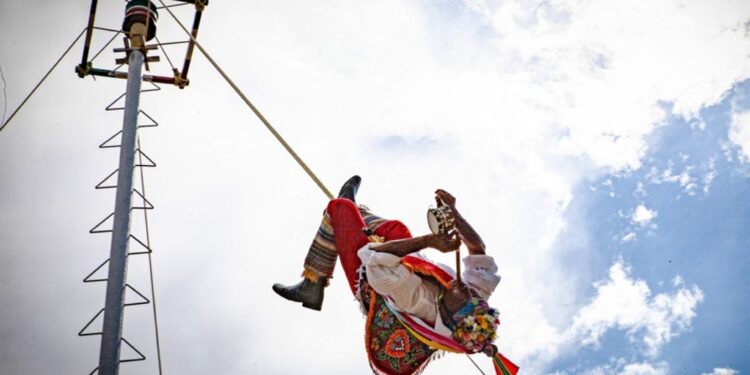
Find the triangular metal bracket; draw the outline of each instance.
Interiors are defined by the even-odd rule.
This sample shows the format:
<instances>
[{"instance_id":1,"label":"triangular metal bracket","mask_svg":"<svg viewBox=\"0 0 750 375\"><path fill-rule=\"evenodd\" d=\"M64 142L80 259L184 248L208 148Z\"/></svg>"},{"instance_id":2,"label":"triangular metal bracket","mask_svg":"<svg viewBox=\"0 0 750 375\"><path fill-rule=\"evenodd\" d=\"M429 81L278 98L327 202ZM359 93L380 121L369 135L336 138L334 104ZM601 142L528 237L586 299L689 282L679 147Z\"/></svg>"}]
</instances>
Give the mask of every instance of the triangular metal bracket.
<instances>
[{"instance_id":1,"label":"triangular metal bracket","mask_svg":"<svg viewBox=\"0 0 750 375\"><path fill-rule=\"evenodd\" d=\"M150 120L150 123L143 124L139 124L138 123L137 128L141 128L156 127L159 125L158 122L149 115L144 111L143 110L139 110L139 114L143 115Z\"/></svg>"},{"instance_id":2,"label":"triangular metal bracket","mask_svg":"<svg viewBox=\"0 0 750 375\"><path fill-rule=\"evenodd\" d=\"M103 308L99 310L99 311L92 319L88 321L84 327L79 331L78 336L87 336L100 335L103 333L101 332L93 332L85 333L86 329L104 312L104 308Z\"/></svg>"},{"instance_id":3,"label":"triangular metal bracket","mask_svg":"<svg viewBox=\"0 0 750 375\"><path fill-rule=\"evenodd\" d=\"M107 281L107 277L103 278L99 277L100 278L91 278L109 262L109 258L103 262L95 269L83 279L84 284L85 283L96 282L100 282Z\"/></svg>"},{"instance_id":4,"label":"triangular metal bracket","mask_svg":"<svg viewBox=\"0 0 750 375\"><path fill-rule=\"evenodd\" d=\"M141 93L158 91L162 90L161 87L152 81L145 81L145 83L149 84L153 87L151 88L141 89Z\"/></svg>"},{"instance_id":5,"label":"triangular metal bracket","mask_svg":"<svg viewBox=\"0 0 750 375\"><path fill-rule=\"evenodd\" d=\"M133 192L137 194L137 195L141 197L141 202L143 202L143 206L138 206L132 205L131 209L145 209L149 210L154 209L154 207L152 203L146 199L144 195L141 193L135 188L133 188Z\"/></svg>"},{"instance_id":6,"label":"triangular metal bracket","mask_svg":"<svg viewBox=\"0 0 750 375\"><path fill-rule=\"evenodd\" d=\"M156 167L156 163L154 161L138 148L136 150L139 155L138 158L138 162L133 166L136 167ZM143 158L142 160L141 156L146 159L146 163L144 163Z\"/></svg>"},{"instance_id":7,"label":"triangular metal bracket","mask_svg":"<svg viewBox=\"0 0 750 375\"><path fill-rule=\"evenodd\" d=\"M135 302L124 303L123 307L124 306L130 306L141 305L150 303L150 300L130 285L129 284L125 284L126 289L129 289L131 290L139 296L141 297L141 301ZM126 291L125 300L127 300L127 290Z\"/></svg>"},{"instance_id":8,"label":"triangular metal bracket","mask_svg":"<svg viewBox=\"0 0 750 375\"><path fill-rule=\"evenodd\" d=\"M136 358L120 359L119 363L127 362L142 361L146 359L146 357L138 350L124 338L120 339L140 357Z\"/></svg>"},{"instance_id":9,"label":"triangular metal bracket","mask_svg":"<svg viewBox=\"0 0 750 375\"><path fill-rule=\"evenodd\" d=\"M109 138L99 145L99 148L103 149L110 148L119 148L121 145L121 139L122 129ZM137 128L142 128L155 127L159 126L158 122L145 112L141 110L138 112L143 115L151 121L149 123L141 124L137 125ZM117 139L117 144L114 144L116 139Z\"/></svg>"},{"instance_id":10,"label":"triangular metal bracket","mask_svg":"<svg viewBox=\"0 0 750 375\"><path fill-rule=\"evenodd\" d=\"M108 264L109 258L100 263L91 273L89 273L83 280L84 283L99 282L107 281L107 277L100 276L94 279L95 274L104 268L104 266ZM130 233L129 238L135 241L141 248L146 250L132 251L128 252L128 256L133 255L149 254L154 251L142 241L135 236ZM134 247L130 246L128 247L131 249Z\"/></svg>"},{"instance_id":11,"label":"triangular metal bracket","mask_svg":"<svg viewBox=\"0 0 750 375\"><path fill-rule=\"evenodd\" d=\"M125 97L126 93L124 93L119 96L104 109L107 111L124 110L124 105L121 107L112 107L123 98Z\"/></svg>"},{"instance_id":12,"label":"triangular metal bracket","mask_svg":"<svg viewBox=\"0 0 750 375\"><path fill-rule=\"evenodd\" d=\"M120 142L117 143L119 144L107 144L109 143L122 134L122 131L120 130L105 141L101 144L100 143L99 148L103 149L106 148L119 148L120 146Z\"/></svg>"},{"instance_id":13,"label":"triangular metal bracket","mask_svg":"<svg viewBox=\"0 0 750 375\"><path fill-rule=\"evenodd\" d=\"M124 338L121 338L121 341L125 343L132 351L138 355L138 357L136 358L121 359L119 362L121 363L125 362L129 362L142 361L146 359L146 357ZM96 367L93 371L89 373L89 375L93 375L98 372L99 368L100 367Z\"/></svg>"},{"instance_id":14,"label":"triangular metal bracket","mask_svg":"<svg viewBox=\"0 0 750 375\"><path fill-rule=\"evenodd\" d=\"M133 235L131 233L128 238L136 241L141 247L145 249L145 251L132 251L127 254L129 255L133 255L148 254L153 252L152 249L139 239Z\"/></svg>"},{"instance_id":15,"label":"triangular metal bracket","mask_svg":"<svg viewBox=\"0 0 750 375\"><path fill-rule=\"evenodd\" d=\"M107 217L101 221L88 232L91 233L110 233L114 230L110 229L97 229L101 226L107 221L114 216L114 212L110 214Z\"/></svg>"},{"instance_id":16,"label":"triangular metal bracket","mask_svg":"<svg viewBox=\"0 0 750 375\"><path fill-rule=\"evenodd\" d=\"M116 169L112 172L102 180L95 186L95 189L108 189L115 188L117 187L116 182L110 182L109 184L105 185L113 176L117 176L119 169Z\"/></svg>"}]
</instances>

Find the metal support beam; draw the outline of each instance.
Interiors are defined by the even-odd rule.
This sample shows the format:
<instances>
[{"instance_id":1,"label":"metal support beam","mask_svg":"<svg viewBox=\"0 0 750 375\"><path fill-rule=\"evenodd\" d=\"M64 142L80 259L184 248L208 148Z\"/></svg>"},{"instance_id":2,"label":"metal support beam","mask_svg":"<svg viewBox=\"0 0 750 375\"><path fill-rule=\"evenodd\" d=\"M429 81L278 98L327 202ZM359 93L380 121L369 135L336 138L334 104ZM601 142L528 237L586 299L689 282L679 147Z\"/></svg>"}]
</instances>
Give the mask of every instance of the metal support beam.
<instances>
[{"instance_id":1,"label":"metal support beam","mask_svg":"<svg viewBox=\"0 0 750 375\"><path fill-rule=\"evenodd\" d=\"M134 166L136 143L137 120L139 111L139 102L141 87L142 66L144 61L144 54L139 50L135 48L129 53L129 62L128 75L118 173L116 197L110 253L104 317L99 362L99 375L117 375L119 370L120 355L124 309L128 246L128 240L130 233Z\"/></svg>"}]
</instances>

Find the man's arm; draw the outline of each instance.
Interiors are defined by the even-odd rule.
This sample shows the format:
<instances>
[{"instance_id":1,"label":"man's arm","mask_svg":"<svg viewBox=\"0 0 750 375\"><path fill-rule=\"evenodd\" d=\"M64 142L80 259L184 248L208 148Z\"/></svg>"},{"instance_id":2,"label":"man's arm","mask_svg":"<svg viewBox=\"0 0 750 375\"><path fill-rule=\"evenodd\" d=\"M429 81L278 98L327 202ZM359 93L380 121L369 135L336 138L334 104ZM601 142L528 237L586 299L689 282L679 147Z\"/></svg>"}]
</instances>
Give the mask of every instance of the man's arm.
<instances>
[{"instance_id":1,"label":"man's arm","mask_svg":"<svg viewBox=\"0 0 750 375\"><path fill-rule=\"evenodd\" d=\"M444 190L439 189L435 192L437 204L440 205L441 201L450 207L455 220L456 228L458 231L460 238L467 247L471 255L485 255L485 244L479 235L463 217L455 206L456 202L456 198Z\"/></svg>"},{"instance_id":2,"label":"man's arm","mask_svg":"<svg viewBox=\"0 0 750 375\"><path fill-rule=\"evenodd\" d=\"M389 253L401 257L416 252L429 247L434 248L444 253L454 251L460 246L461 241L456 233L450 235L430 234L412 238L389 241L381 244L373 245L370 247L373 251Z\"/></svg>"}]
</instances>

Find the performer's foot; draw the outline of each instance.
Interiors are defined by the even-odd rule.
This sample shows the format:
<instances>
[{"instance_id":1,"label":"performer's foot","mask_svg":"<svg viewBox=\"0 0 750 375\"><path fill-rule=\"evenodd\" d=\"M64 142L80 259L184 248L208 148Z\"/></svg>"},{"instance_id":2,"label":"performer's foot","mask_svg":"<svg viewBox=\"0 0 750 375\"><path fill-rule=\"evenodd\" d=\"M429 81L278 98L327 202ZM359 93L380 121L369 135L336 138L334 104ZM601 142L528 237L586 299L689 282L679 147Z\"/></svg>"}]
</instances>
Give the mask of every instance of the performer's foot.
<instances>
[{"instance_id":1,"label":"performer's foot","mask_svg":"<svg viewBox=\"0 0 750 375\"><path fill-rule=\"evenodd\" d=\"M272 286L273 290L279 295L288 300L297 302L301 302L303 307L319 311L321 310L324 296L324 289L327 283L327 277L320 277L318 281L314 282L306 278L304 278L302 282L292 286L287 286L277 283Z\"/></svg>"},{"instance_id":2,"label":"performer's foot","mask_svg":"<svg viewBox=\"0 0 750 375\"><path fill-rule=\"evenodd\" d=\"M361 182L361 176L355 175L348 180L341 188L338 195L338 198L344 198L355 202L355 196L357 192Z\"/></svg>"}]
</instances>

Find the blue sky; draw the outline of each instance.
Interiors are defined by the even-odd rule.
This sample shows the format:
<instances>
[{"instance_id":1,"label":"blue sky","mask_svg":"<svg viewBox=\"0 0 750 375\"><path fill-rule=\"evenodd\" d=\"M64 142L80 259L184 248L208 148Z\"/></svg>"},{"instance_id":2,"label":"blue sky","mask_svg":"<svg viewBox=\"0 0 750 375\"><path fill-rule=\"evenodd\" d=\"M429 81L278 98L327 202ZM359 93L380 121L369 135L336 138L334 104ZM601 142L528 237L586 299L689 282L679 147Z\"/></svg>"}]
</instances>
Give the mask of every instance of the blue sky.
<instances>
[{"instance_id":1,"label":"blue sky","mask_svg":"<svg viewBox=\"0 0 750 375\"><path fill-rule=\"evenodd\" d=\"M726 366L742 373L750 370L750 363L742 348L747 346L750 323L748 319L749 295L746 273L750 264L747 252L750 245L750 217L747 198L750 193L747 164L742 161L741 150L737 147L727 146L733 113L745 111L749 108L750 81L743 81L732 88L721 102L702 110L698 118L687 121L671 115L649 138L649 151L643 158L643 164L638 170L606 175L580 186L572 205L571 212L579 212L593 238L587 244L595 253L586 263L605 277L606 265L620 258L632 266L632 277L645 280L655 294L673 288L673 278L679 276L688 284L697 285L706 297L699 305L691 327L671 341L657 358L667 362L675 373L708 373L717 365ZM615 330L603 337L600 347L585 349L552 365L553 369L575 373L575 369L606 362L613 357L644 358L640 352L627 343L624 332ZM654 216L644 225L634 221L635 208L645 206ZM679 178L666 178L684 173L690 177L680 182ZM560 241L566 242L564 233Z\"/></svg>"},{"instance_id":2,"label":"blue sky","mask_svg":"<svg viewBox=\"0 0 750 375\"><path fill-rule=\"evenodd\" d=\"M201 42L332 191L354 173L362 175L361 200L385 217L400 218L417 234L427 232L424 214L437 187L457 195L460 209L482 235L504 278L490 302L503 312L499 346L530 375L736 375L750 372L745 352L750 321L747 312L747 202L750 150L750 3L744 0L698 1L673 0L616 2L597 0L334 1L210 2L199 33ZM141 107L161 125L141 131L144 150L159 166L145 173L149 201L157 207L149 216L165 373L182 374L295 374L368 373L362 342L363 321L339 270L328 288L323 312L315 313L277 298L270 285L297 281L303 257L326 199L199 54L191 66L191 85L184 90L169 87L142 96ZM111 211L113 195L92 187L116 167L117 152L96 148L119 129L121 118L103 108L124 91L124 81L75 77L72 71L80 56L80 43L0 136L0 374L38 374L53 366L63 373L88 373L96 364L98 341L74 335L103 305L103 286L80 284L80 280L107 257L108 239L86 232ZM5 73L8 110L13 110L85 24L89 1L57 3L14 0L0 2L0 35L0 65ZM126 337L152 359L156 355L150 309L134 307L126 312ZM428 367L425 374L466 374L474 368L463 356L446 356ZM115 29L121 24L122 3L101 1L96 22ZM132 258L127 280L141 291L150 289L145 261ZM178 27L163 13L158 24L161 41L182 40ZM124 365L122 375L155 373L155 360ZM95 64L110 69L117 56L107 47ZM429 251L426 255L449 265L453 260ZM141 217L134 222L135 234L144 236ZM477 357L479 366L491 374L491 364ZM152 70L170 73L163 59ZM95 49L109 36L96 33ZM179 7L184 22L192 16Z\"/></svg>"}]
</instances>

